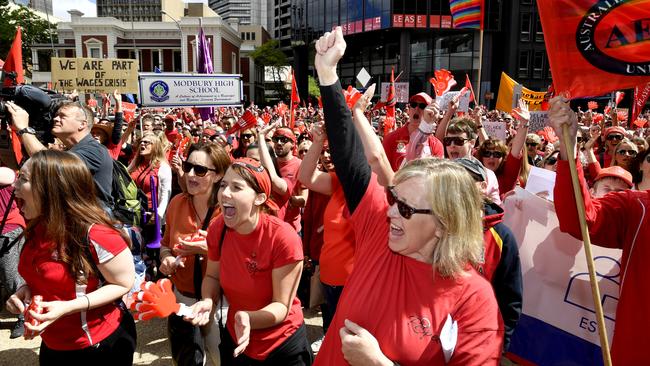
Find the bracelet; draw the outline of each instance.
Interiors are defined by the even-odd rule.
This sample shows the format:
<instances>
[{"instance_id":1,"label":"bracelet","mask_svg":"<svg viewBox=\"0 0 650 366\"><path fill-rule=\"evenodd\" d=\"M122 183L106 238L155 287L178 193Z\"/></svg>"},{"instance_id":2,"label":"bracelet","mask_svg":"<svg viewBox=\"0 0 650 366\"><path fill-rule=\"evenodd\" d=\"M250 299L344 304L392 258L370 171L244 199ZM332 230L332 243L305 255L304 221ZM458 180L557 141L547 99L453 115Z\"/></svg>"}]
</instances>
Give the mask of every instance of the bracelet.
<instances>
[{"instance_id":1,"label":"bracelet","mask_svg":"<svg viewBox=\"0 0 650 366\"><path fill-rule=\"evenodd\" d=\"M82 296L85 297L87 302L87 305L86 312L88 312L90 308L90 301L87 295Z\"/></svg>"}]
</instances>

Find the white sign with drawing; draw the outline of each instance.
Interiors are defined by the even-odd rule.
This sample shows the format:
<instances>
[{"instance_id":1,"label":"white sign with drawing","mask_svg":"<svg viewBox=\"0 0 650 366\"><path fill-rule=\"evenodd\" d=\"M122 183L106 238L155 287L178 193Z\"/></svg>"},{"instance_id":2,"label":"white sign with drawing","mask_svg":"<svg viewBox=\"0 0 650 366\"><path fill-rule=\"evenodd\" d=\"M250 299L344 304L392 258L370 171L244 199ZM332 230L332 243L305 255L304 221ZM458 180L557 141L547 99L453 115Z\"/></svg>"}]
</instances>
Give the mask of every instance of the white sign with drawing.
<instances>
[{"instance_id":1,"label":"white sign with drawing","mask_svg":"<svg viewBox=\"0 0 650 366\"><path fill-rule=\"evenodd\" d=\"M507 137L507 126L506 122L494 121L486 121L482 123L482 124L488 136L497 139L505 141Z\"/></svg>"},{"instance_id":2,"label":"white sign with drawing","mask_svg":"<svg viewBox=\"0 0 650 366\"><path fill-rule=\"evenodd\" d=\"M448 108L449 102L454 99L458 98L460 91L449 91L445 93L440 97L436 98L437 103L441 110L441 111L445 112ZM469 108L470 97L471 93L467 92L458 100L459 104L458 111L465 113L467 113Z\"/></svg>"}]
</instances>

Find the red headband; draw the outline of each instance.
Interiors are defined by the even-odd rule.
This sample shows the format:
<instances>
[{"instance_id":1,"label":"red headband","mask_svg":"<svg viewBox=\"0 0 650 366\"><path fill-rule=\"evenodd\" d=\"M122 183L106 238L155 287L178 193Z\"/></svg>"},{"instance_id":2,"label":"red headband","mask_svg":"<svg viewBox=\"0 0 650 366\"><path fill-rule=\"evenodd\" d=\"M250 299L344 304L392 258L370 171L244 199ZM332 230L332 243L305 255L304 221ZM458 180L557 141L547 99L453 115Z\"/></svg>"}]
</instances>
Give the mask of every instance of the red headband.
<instances>
[{"instance_id":1,"label":"red headband","mask_svg":"<svg viewBox=\"0 0 650 366\"><path fill-rule=\"evenodd\" d=\"M254 178L262 190L266 194L267 198L264 204L272 211L279 211L279 208L275 202L271 198L271 180L269 174L265 170L263 166L257 161L253 159L249 158L240 158L233 161L232 166L239 166L247 170Z\"/></svg>"}]
</instances>

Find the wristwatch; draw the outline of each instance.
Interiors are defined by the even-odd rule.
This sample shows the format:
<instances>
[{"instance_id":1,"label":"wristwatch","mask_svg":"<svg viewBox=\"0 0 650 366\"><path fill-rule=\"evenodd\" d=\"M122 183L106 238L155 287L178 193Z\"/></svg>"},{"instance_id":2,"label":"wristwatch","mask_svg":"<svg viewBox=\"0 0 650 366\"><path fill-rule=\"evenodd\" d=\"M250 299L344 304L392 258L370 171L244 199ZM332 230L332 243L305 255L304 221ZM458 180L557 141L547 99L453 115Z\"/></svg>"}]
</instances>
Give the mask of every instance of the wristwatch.
<instances>
[{"instance_id":1,"label":"wristwatch","mask_svg":"<svg viewBox=\"0 0 650 366\"><path fill-rule=\"evenodd\" d=\"M36 131L34 128L30 127L27 127L22 129L17 132L18 136L22 136L22 135L27 133L28 134L36 135Z\"/></svg>"}]
</instances>

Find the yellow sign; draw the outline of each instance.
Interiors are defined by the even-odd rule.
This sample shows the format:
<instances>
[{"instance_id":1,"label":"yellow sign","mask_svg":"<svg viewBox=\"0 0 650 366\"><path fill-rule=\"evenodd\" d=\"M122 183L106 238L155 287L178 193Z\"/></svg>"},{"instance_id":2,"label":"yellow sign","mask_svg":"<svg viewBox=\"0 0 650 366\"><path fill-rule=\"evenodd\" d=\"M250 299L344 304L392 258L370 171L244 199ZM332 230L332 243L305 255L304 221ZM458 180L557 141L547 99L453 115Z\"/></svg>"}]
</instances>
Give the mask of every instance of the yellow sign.
<instances>
[{"instance_id":1,"label":"yellow sign","mask_svg":"<svg viewBox=\"0 0 650 366\"><path fill-rule=\"evenodd\" d=\"M529 111L541 111L542 103L547 92L536 92L524 87L513 79L509 77L506 73L502 72L500 82L497 100L496 109L506 113L510 113L513 107L517 106L517 96L520 96L529 106Z\"/></svg>"},{"instance_id":2,"label":"yellow sign","mask_svg":"<svg viewBox=\"0 0 650 366\"><path fill-rule=\"evenodd\" d=\"M81 93L102 92L110 93L117 89L121 93L138 93L138 65L135 59L67 58L57 58L53 57L51 60L51 77L54 88L58 90L71 91L75 89Z\"/></svg>"}]
</instances>

